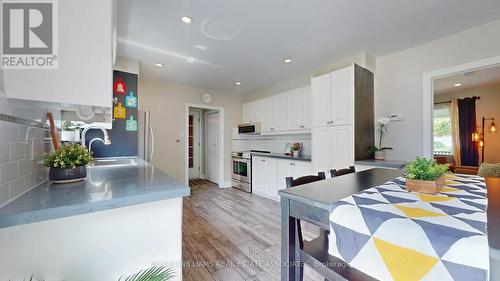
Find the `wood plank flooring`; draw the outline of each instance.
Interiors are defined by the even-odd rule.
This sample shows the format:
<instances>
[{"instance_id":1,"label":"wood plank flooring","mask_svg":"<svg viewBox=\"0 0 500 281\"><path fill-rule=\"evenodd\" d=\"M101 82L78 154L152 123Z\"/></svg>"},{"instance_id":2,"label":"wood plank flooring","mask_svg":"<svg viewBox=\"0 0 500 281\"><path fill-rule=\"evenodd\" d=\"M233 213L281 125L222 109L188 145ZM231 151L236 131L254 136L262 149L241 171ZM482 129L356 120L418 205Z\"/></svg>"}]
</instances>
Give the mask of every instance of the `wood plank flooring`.
<instances>
[{"instance_id":1,"label":"wood plank flooring","mask_svg":"<svg viewBox=\"0 0 500 281\"><path fill-rule=\"evenodd\" d=\"M280 210L279 203L253 194L249 194L233 188L220 189L214 184L206 182L191 186L191 196L184 199L183 210L183 280L188 281L219 281L260 280L264 281L273 280L280 280ZM323 280L323 278L310 268L306 268L304 280Z\"/></svg>"}]
</instances>

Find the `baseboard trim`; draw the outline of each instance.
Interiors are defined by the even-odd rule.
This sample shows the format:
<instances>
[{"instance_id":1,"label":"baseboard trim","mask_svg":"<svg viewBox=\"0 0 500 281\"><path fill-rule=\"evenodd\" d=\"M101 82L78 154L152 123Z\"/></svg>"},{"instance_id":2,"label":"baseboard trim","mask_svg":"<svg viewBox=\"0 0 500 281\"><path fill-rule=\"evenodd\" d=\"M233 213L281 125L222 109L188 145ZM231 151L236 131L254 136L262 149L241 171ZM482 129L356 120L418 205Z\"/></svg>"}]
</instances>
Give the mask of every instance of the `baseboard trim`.
<instances>
[{"instance_id":1,"label":"baseboard trim","mask_svg":"<svg viewBox=\"0 0 500 281\"><path fill-rule=\"evenodd\" d=\"M225 181L224 184L223 188L227 188L232 187L232 182L230 181Z\"/></svg>"}]
</instances>

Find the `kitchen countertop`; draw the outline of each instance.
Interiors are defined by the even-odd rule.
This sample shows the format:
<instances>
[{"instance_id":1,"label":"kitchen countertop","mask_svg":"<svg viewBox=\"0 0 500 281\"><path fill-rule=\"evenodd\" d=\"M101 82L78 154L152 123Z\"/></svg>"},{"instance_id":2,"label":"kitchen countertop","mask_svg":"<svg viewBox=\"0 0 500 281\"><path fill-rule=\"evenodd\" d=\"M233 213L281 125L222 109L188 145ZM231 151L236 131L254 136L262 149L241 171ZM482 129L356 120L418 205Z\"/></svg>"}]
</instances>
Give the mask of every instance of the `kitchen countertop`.
<instances>
[{"instance_id":1,"label":"kitchen countertop","mask_svg":"<svg viewBox=\"0 0 500 281\"><path fill-rule=\"evenodd\" d=\"M8 227L59 218L84 214L169 199L190 196L190 188L141 159L134 157L133 161L138 165L118 166L88 166L87 171L87 178L81 182L65 184L54 184L48 181L42 183L0 209L0 228Z\"/></svg>"},{"instance_id":2,"label":"kitchen countertop","mask_svg":"<svg viewBox=\"0 0 500 281\"><path fill-rule=\"evenodd\" d=\"M408 161L396 160L383 160L368 159L364 160L358 160L353 163L356 165L361 165L379 167L401 169L405 168L408 163Z\"/></svg>"},{"instance_id":3,"label":"kitchen countertop","mask_svg":"<svg viewBox=\"0 0 500 281\"><path fill-rule=\"evenodd\" d=\"M267 157L283 159L295 160L302 161L311 161L311 156L307 156L295 157L288 156L283 153L265 153L255 152L251 152L251 155L254 156Z\"/></svg>"}]
</instances>

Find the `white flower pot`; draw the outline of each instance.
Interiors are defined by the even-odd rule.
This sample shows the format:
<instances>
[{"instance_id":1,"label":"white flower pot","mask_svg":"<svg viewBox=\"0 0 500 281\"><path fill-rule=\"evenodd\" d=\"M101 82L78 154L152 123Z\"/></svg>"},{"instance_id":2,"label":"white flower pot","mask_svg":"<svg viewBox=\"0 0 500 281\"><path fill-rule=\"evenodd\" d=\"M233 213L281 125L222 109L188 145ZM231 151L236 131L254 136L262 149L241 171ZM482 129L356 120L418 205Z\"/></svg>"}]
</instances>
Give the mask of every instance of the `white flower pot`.
<instances>
[{"instance_id":1,"label":"white flower pot","mask_svg":"<svg viewBox=\"0 0 500 281\"><path fill-rule=\"evenodd\" d=\"M385 160L385 151L375 151L374 158L377 160Z\"/></svg>"}]
</instances>

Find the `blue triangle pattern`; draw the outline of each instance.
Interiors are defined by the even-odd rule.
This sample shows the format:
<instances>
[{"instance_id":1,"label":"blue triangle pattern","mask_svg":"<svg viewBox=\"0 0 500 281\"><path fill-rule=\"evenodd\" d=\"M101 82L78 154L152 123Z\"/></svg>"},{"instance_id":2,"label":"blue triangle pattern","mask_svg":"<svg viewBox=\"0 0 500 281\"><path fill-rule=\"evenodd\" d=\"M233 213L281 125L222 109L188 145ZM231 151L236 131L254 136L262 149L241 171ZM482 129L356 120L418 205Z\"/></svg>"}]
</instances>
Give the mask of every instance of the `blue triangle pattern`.
<instances>
[{"instance_id":1,"label":"blue triangle pattern","mask_svg":"<svg viewBox=\"0 0 500 281\"><path fill-rule=\"evenodd\" d=\"M483 211L486 211L486 205L474 202L467 200L461 200L462 202L466 204L477 208Z\"/></svg>"},{"instance_id":2,"label":"blue triangle pattern","mask_svg":"<svg viewBox=\"0 0 500 281\"><path fill-rule=\"evenodd\" d=\"M483 280L488 280L487 271L483 269L472 267L465 265L455 263L444 260L442 260L443 264L450 274L452 276L453 280L460 281Z\"/></svg>"},{"instance_id":3,"label":"blue triangle pattern","mask_svg":"<svg viewBox=\"0 0 500 281\"><path fill-rule=\"evenodd\" d=\"M430 203L432 206L441 210L446 214L452 216L462 213L465 214L470 214L480 212L477 210L472 210L455 207L451 206L434 203Z\"/></svg>"},{"instance_id":4,"label":"blue triangle pattern","mask_svg":"<svg viewBox=\"0 0 500 281\"><path fill-rule=\"evenodd\" d=\"M430 242L437 254L441 257L446 253L455 242L462 238L479 235L480 234L461 230L459 229L431 223L417 219L411 219L421 227L428 237Z\"/></svg>"},{"instance_id":5,"label":"blue triangle pattern","mask_svg":"<svg viewBox=\"0 0 500 281\"><path fill-rule=\"evenodd\" d=\"M366 205L383 204L387 204L387 202L383 202L368 198L362 197L356 195L352 195L352 197L358 206L361 205Z\"/></svg>"},{"instance_id":6,"label":"blue triangle pattern","mask_svg":"<svg viewBox=\"0 0 500 281\"><path fill-rule=\"evenodd\" d=\"M455 217L455 218L460 220L469 225L475 229L482 232L484 234L486 234L486 223L484 222L472 220L462 218L458 217Z\"/></svg>"},{"instance_id":7,"label":"blue triangle pattern","mask_svg":"<svg viewBox=\"0 0 500 281\"><path fill-rule=\"evenodd\" d=\"M404 218L404 217L388 212L375 210L370 208L359 206L359 209L361 212L366 225L368 228L371 234L374 234L380 226L383 223L393 218Z\"/></svg>"},{"instance_id":8,"label":"blue triangle pattern","mask_svg":"<svg viewBox=\"0 0 500 281\"><path fill-rule=\"evenodd\" d=\"M343 259L348 263L352 261L352 260L360 251L363 248L370 238L370 236L357 232L343 226L337 224L331 221L331 227L335 233L338 238L336 240L337 248Z\"/></svg>"},{"instance_id":9,"label":"blue triangle pattern","mask_svg":"<svg viewBox=\"0 0 500 281\"><path fill-rule=\"evenodd\" d=\"M405 203L412 203L417 201L419 200L410 199L406 198L402 198L390 195L383 193L381 193L383 197L387 200L392 204Z\"/></svg>"}]
</instances>

